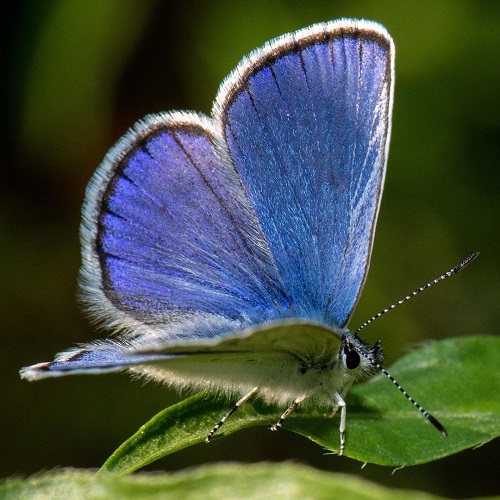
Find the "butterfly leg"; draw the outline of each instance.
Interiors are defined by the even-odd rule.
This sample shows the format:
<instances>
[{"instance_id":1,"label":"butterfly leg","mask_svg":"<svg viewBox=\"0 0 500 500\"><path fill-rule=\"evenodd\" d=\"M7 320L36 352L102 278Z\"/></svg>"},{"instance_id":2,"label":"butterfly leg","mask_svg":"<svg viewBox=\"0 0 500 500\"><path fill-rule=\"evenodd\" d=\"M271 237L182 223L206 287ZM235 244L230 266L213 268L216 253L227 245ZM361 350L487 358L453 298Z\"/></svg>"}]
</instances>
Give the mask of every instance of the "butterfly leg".
<instances>
[{"instance_id":1,"label":"butterfly leg","mask_svg":"<svg viewBox=\"0 0 500 500\"><path fill-rule=\"evenodd\" d=\"M339 396L338 404L337 408L340 408L341 412L340 417L340 423L339 427L340 437L340 443L339 456L343 455L345 447L345 439L346 417L346 404L344 400Z\"/></svg>"},{"instance_id":2,"label":"butterfly leg","mask_svg":"<svg viewBox=\"0 0 500 500\"><path fill-rule=\"evenodd\" d=\"M270 428L270 430L275 431L279 429L282 425L284 421L296 407L308 397L307 393L304 395L299 397L295 399L292 403L281 416L277 423Z\"/></svg>"},{"instance_id":3,"label":"butterfly leg","mask_svg":"<svg viewBox=\"0 0 500 500\"><path fill-rule=\"evenodd\" d=\"M336 414L340 406L341 406L338 401L339 396L337 396L337 400L335 406L334 404L333 410L328 414L324 414L325 418L333 418ZM351 381L344 387L340 395L340 399L342 400L350 389L353 383L353 381Z\"/></svg>"},{"instance_id":4,"label":"butterfly leg","mask_svg":"<svg viewBox=\"0 0 500 500\"><path fill-rule=\"evenodd\" d=\"M259 388L255 386L251 391L238 400L234 406L227 412L208 434L205 439L205 443L209 444L213 436L221 427L228 419L239 407L242 404L257 393Z\"/></svg>"},{"instance_id":5,"label":"butterfly leg","mask_svg":"<svg viewBox=\"0 0 500 500\"><path fill-rule=\"evenodd\" d=\"M346 413L346 404L343 398L344 398L347 393L352 385L353 381L352 381L343 388L341 394L336 394L337 403L332 413L332 417L336 413L339 408L341 412L340 417L340 423L339 427L340 437L340 443L339 456L343 455L345 449L345 445Z\"/></svg>"}]
</instances>

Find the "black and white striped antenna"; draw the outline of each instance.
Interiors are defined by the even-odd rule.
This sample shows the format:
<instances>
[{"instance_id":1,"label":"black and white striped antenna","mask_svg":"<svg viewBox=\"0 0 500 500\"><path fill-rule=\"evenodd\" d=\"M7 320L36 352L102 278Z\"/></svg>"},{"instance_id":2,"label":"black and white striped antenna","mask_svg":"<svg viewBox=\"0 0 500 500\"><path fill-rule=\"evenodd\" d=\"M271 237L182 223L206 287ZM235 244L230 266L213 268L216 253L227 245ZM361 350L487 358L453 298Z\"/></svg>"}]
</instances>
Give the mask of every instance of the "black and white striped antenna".
<instances>
[{"instance_id":1,"label":"black and white striped antenna","mask_svg":"<svg viewBox=\"0 0 500 500\"><path fill-rule=\"evenodd\" d=\"M388 307L379 312L363 323L354 333L356 335L364 328L384 314L409 300L425 290L451 276L458 273L460 271L473 261L479 254L479 252L474 252L448 271L437 278L431 281L410 293L400 300L392 304Z\"/></svg>"},{"instance_id":2,"label":"black and white striped antenna","mask_svg":"<svg viewBox=\"0 0 500 500\"><path fill-rule=\"evenodd\" d=\"M431 281L410 293L402 299L396 302L373 316L362 324L355 332L355 336L364 328L378 318L384 314L402 304L415 296L424 290L459 272L474 260L479 254L479 252L474 252L451 269L437 278ZM383 374L387 376L398 389L422 414L445 438L449 435L443 425L419 404L416 400L412 398L389 372L378 362L373 365L380 370Z\"/></svg>"}]
</instances>

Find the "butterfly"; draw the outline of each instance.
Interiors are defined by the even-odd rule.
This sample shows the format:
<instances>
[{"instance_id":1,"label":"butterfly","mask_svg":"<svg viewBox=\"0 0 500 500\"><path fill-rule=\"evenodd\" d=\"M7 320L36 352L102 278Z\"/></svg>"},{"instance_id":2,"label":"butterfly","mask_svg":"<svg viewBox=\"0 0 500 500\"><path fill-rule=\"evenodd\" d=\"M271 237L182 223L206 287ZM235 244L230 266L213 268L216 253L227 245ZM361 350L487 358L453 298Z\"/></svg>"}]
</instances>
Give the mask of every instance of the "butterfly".
<instances>
[{"instance_id":1,"label":"butterfly","mask_svg":"<svg viewBox=\"0 0 500 500\"><path fill-rule=\"evenodd\" d=\"M116 335L57 354L54 361L24 368L20 374L28 380L74 374L92 374L127 370L181 389L210 390L222 393L237 403L206 436L207 442L243 401L255 396L286 410L271 429L276 430L298 405L311 403L340 412L340 455L345 449L346 406L344 397L355 380L384 370L381 344L370 347L347 328L367 275L387 164L394 85L394 43L385 29L374 21L342 20L317 24L277 38L246 56L220 86L210 117L198 113L177 111L150 115L140 121L109 151L88 185L81 224L82 264L80 281L82 300L89 315ZM390 379L444 435L444 427Z\"/></svg>"}]
</instances>

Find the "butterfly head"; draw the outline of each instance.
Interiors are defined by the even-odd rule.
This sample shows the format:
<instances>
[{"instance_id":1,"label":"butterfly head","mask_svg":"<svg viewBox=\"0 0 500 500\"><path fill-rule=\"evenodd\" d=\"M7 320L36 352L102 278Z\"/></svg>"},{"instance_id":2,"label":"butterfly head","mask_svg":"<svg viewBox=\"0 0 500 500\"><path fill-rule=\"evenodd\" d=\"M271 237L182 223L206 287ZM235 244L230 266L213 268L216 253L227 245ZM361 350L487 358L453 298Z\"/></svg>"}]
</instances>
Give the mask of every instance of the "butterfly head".
<instances>
[{"instance_id":1,"label":"butterfly head","mask_svg":"<svg viewBox=\"0 0 500 500\"><path fill-rule=\"evenodd\" d=\"M382 367L384 362L384 355L379 341L377 341L371 348L355 334L347 332L343 334L341 347L339 353L339 361L352 376L356 379L366 377L370 377Z\"/></svg>"}]
</instances>

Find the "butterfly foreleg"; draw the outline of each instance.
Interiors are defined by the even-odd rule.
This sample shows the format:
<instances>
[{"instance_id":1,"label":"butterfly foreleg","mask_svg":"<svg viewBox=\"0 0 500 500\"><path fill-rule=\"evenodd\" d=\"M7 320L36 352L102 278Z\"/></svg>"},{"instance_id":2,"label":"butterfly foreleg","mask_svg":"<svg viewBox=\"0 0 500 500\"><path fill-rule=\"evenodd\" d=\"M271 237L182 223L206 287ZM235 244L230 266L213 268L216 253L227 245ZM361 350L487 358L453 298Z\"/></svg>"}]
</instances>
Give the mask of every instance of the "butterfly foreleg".
<instances>
[{"instance_id":1,"label":"butterfly foreleg","mask_svg":"<svg viewBox=\"0 0 500 500\"><path fill-rule=\"evenodd\" d=\"M339 433L340 431L340 443L339 456L343 454L345 447L345 439L346 417L346 404L344 400L339 396L337 408L340 408L341 411L340 418Z\"/></svg>"},{"instance_id":2,"label":"butterfly foreleg","mask_svg":"<svg viewBox=\"0 0 500 500\"><path fill-rule=\"evenodd\" d=\"M341 394L336 394L336 399L334 407L331 413L325 416L328 418L333 418L337 412L340 407L340 418L339 431L340 433L340 444L339 455L343 455L345 447L345 440L346 418L346 404L343 398L344 398L347 393L352 385L353 381L352 381L343 388Z\"/></svg>"}]
</instances>

